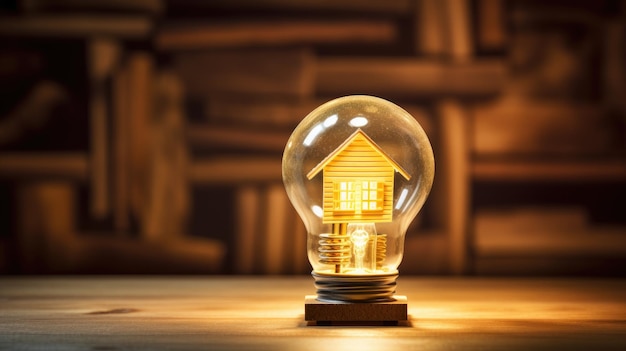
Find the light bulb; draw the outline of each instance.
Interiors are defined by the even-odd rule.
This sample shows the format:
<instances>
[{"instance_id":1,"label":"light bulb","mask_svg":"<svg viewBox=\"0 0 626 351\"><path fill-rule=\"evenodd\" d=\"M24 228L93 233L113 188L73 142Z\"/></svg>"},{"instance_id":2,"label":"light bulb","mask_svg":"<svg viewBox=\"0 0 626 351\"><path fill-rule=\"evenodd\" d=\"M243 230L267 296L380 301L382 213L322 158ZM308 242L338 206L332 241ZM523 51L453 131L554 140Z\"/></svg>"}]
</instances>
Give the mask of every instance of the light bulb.
<instances>
[{"instance_id":1,"label":"light bulb","mask_svg":"<svg viewBox=\"0 0 626 351\"><path fill-rule=\"evenodd\" d=\"M434 159L431 145L422 127L408 112L393 103L377 97L357 95L339 98L323 104L306 116L296 128L287 142L282 161L282 176L288 197L303 221L307 231L307 253L317 289L317 300L329 302L375 302L392 300L395 291L398 268L402 260L406 230L425 202L432 185L434 173Z\"/></svg>"}]
</instances>

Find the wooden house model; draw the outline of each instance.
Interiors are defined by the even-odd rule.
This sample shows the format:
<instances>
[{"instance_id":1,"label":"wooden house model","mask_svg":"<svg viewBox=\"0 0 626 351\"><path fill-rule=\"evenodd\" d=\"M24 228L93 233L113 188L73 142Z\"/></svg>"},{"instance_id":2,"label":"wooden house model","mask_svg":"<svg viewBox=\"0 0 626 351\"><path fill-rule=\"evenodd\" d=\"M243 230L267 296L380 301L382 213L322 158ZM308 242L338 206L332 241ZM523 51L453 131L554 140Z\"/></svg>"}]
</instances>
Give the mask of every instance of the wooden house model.
<instances>
[{"instance_id":1,"label":"wooden house model","mask_svg":"<svg viewBox=\"0 0 626 351\"><path fill-rule=\"evenodd\" d=\"M411 176L387 154L368 136L359 128L338 147L306 175L309 180L323 170L323 223L362 223L391 222L393 207L394 172L400 173L407 181Z\"/></svg>"}]
</instances>

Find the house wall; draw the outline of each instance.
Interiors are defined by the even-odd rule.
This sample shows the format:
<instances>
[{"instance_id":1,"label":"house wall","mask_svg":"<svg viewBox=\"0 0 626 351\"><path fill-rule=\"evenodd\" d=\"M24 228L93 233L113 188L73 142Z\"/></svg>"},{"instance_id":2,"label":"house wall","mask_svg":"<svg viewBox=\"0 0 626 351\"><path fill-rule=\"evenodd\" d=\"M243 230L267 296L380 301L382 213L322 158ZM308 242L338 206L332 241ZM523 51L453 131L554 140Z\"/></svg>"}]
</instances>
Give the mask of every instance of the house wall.
<instances>
[{"instance_id":1,"label":"house wall","mask_svg":"<svg viewBox=\"0 0 626 351\"><path fill-rule=\"evenodd\" d=\"M324 182L324 214L323 221L327 223L366 222L390 222L392 218L394 175L394 168L361 136L357 136L354 141L332 160L323 170ZM336 214L333 210L334 205L333 201L334 181L353 181L355 180L379 181L384 183L384 190L383 211L376 213L360 213Z\"/></svg>"}]
</instances>

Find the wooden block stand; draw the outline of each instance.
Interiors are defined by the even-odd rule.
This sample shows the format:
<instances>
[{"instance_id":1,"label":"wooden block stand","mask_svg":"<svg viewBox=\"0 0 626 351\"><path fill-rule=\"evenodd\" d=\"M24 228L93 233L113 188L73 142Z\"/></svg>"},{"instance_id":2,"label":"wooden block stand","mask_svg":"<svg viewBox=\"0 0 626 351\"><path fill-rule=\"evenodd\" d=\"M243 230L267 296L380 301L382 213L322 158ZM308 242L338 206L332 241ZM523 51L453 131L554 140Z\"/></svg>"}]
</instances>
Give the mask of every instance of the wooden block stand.
<instances>
[{"instance_id":1,"label":"wooden block stand","mask_svg":"<svg viewBox=\"0 0 626 351\"><path fill-rule=\"evenodd\" d=\"M362 325L398 325L408 323L407 304L407 300L406 296L394 296L395 301L385 302L359 303L324 302L316 300L317 295L307 295L305 298L305 319L309 325L349 325L353 324Z\"/></svg>"}]
</instances>

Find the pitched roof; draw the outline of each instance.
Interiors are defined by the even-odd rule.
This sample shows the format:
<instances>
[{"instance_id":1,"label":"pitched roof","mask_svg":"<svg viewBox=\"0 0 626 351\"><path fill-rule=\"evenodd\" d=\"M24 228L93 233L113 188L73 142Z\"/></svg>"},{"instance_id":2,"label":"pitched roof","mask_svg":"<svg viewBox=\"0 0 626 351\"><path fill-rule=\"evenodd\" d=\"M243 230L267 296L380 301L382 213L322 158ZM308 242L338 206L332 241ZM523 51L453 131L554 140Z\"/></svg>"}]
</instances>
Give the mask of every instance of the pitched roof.
<instances>
[{"instance_id":1,"label":"pitched roof","mask_svg":"<svg viewBox=\"0 0 626 351\"><path fill-rule=\"evenodd\" d=\"M338 147L325 158L306 175L309 180L316 176L319 172L339 154L349 146L359 135L363 137L368 144L378 153L399 173L408 180L412 177L404 169L387 154L366 134L360 129L358 129Z\"/></svg>"}]
</instances>

